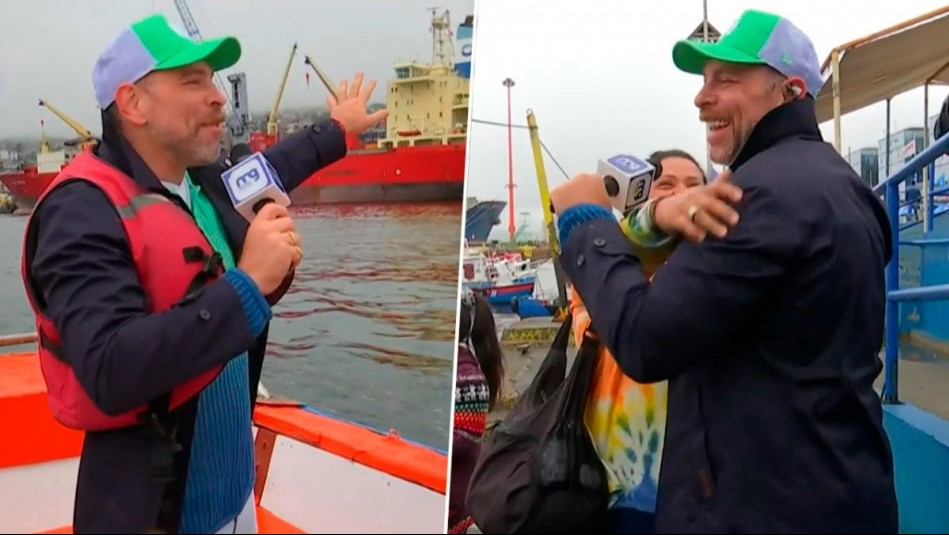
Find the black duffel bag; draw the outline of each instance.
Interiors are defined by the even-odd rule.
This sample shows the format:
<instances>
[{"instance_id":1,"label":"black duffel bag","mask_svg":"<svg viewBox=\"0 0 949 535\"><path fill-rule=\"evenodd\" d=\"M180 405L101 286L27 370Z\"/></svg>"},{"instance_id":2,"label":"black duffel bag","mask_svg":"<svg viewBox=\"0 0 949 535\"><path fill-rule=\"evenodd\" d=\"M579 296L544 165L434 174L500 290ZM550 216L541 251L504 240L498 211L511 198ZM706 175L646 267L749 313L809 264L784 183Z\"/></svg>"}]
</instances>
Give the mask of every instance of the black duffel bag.
<instances>
[{"instance_id":1,"label":"black duffel bag","mask_svg":"<svg viewBox=\"0 0 949 535\"><path fill-rule=\"evenodd\" d=\"M584 412L599 354L597 341L585 336L569 374L565 379L572 316L568 314L537 374L511 411L486 439L469 483L467 508L478 528L485 534L606 532L610 530L608 512L609 491L606 473L584 422Z\"/></svg>"}]
</instances>

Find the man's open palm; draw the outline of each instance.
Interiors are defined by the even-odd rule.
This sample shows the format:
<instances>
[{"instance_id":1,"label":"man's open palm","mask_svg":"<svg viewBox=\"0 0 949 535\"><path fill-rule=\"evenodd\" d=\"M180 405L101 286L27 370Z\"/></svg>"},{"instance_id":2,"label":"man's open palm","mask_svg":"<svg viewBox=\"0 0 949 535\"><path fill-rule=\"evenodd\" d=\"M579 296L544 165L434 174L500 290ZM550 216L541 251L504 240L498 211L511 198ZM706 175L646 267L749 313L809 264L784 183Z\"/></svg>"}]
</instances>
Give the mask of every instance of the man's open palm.
<instances>
[{"instance_id":1,"label":"man's open palm","mask_svg":"<svg viewBox=\"0 0 949 535\"><path fill-rule=\"evenodd\" d=\"M371 114L367 113L368 102L376 86L376 80L371 80L363 87L363 73L357 73L351 87L346 79L341 82L338 89L338 100L331 95L327 97L327 106L330 112L330 117L340 122L348 134L359 134L364 132L374 125L386 119L388 115L388 110L380 110Z\"/></svg>"}]
</instances>

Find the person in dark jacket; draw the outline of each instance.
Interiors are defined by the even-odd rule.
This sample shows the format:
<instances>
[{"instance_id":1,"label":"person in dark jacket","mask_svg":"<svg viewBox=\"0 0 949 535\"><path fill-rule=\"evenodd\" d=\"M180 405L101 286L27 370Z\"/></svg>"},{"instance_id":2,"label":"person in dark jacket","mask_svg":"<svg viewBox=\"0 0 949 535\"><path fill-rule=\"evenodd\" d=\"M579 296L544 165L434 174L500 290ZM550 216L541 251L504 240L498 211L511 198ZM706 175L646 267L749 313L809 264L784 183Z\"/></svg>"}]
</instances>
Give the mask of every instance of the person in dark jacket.
<instances>
[{"instance_id":1,"label":"person in dark jacket","mask_svg":"<svg viewBox=\"0 0 949 535\"><path fill-rule=\"evenodd\" d=\"M291 283L302 252L286 208L271 203L250 223L234 209L220 176L228 165L220 146L225 94L213 84L212 72L234 65L240 57L240 43L232 37L195 43L170 27L164 17L155 15L136 22L113 39L94 65L93 82L102 113L102 141L92 152L98 163L121 171L141 189L169 200L190 216L223 258L224 276L187 295L170 310L152 315L118 211L95 184L78 178L51 189L32 212L24 248L25 286L54 324L62 341L62 356L98 409L112 416L148 403L156 392L169 392L194 376L194 370L225 366L217 378L164 422L175 434L179 452L163 451L148 425L86 433L79 468L73 527L75 533L141 533L155 530L172 533L255 532L254 499L255 464L251 417L267 341L271 307L278 302ZM346 156L345 133L359 134L386 116L385 111L367 115L366 106L375 82L362 86L359 74L352 86L342 82L338 101L329 101L331 119L288 136L263 152L289 192L301 184L308 176ZM159 476L162 468L170 469L171 483Z\"/></svg>"},{"instance_id":2,"label":"person in dark jacket","mask_svg":"<svg viewBox=\"0 0 949 535\"><path fill-rule=\"evenodd\" d=\"M749 10L717 44L680 41L672 53L680 70L704 75L704 84L694 101L708 126L711 159L729 166L741 200L714 183L657 202L653 221L664 231L688 229L689 222L717 220L722 229L695 243L683 241L650 283L611 213L601 179L593 174L576 177L550 192L563 242L563 269L588 307L594 327L626 373L639 382L670 381L667 433L659 485L657 532L670 533L898 533L892 450L883 426L881 401L872 384L880 372L885 302L884 268L894 252L887 217L880 200L818 131L814 99L823 84L812 42L786 18ZM737 207L737 222L728 213L727 206Z\"/></svg>"}]
</instances>

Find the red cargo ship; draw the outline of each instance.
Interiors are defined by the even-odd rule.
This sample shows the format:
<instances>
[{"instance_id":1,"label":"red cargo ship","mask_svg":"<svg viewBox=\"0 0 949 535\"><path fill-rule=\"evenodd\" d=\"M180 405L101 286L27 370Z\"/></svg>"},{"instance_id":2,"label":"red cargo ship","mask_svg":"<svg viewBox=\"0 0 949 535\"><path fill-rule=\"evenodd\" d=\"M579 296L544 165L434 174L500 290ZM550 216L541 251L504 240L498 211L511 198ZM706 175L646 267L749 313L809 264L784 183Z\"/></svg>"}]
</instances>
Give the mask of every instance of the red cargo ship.
<instances>
[{"instance_id":1,"label":"red cargo ship","mask_svg":"<svg viewBox=\"0 0 949 535\"><path fill-rule=\"evenodd\" d=\"M432 17L431 29L435 46L433 62L429 64L413 61L395 63L395 77L387 83L386 107L390 112L383 137L374 142L353 139L346 140L350 150L346 157L314 174L290 195L296 206L343 203L463 201L468 116L470 47L466 46L472 33L473 17L469 15L458 29L459 61L452 65L446 45L452 41L446 14ZM39 154L43 159L40 165L27 167L23 170L0 175L0 180L15 198L18 214L29 214L38 198L65 163L71 158L71 154L58 151ZM277 140L263 132L253 132L249 144L253 150L261 150Z\"/></svg>"},{"instance_id":2,"label":"red cargo ship","mask_svg":"<svg viewBox=\"0 0 949 535\"><path fill-rule=\"evenodd\" d=\"M346 141L350 151L345 158L314 174L290 194L294 205L342 203L463 201L469 92L470 41L473 29L473 16L468 16L458 29L457 42L461 51L453 65L445 45L452 42L448 12L441 15L433 14L430 30L433 36L434 56L430 64L413 61L396 63L394 67L396 76L387 83L386 104L389 114L381 138L374 142L352 136ZM249 144L253 150L261 150L277 140L263 132L254 132Z\"/></svg>"},{"instance_id":3,"label":"red cargo ship","mask_svg":"<svg viewBox=\"0 0 949 535\"><path fill-rule=\"evenodd\" d=\"M36 166L30 166L23 171L0 174L0 180L13 196L16 207L13 215L25 215L31 212L36 201L57 173L37 173Z\"/></svg>"},{"instance_id":4,"label":"red cargo ship","mask_svg":"<svg viewBox=\"0 0 949 535\"><path fill-rule=\"evenodd\" d=\"M26 215L30 213L39 197L63 167L80 149L75 144L66 146L63 150L55 151L50 151L44 135L36 164L23 167L22 169L13 171L0 171L0 181L14 198L16 208L13 215Z\"/></svg>"}]
</instances>

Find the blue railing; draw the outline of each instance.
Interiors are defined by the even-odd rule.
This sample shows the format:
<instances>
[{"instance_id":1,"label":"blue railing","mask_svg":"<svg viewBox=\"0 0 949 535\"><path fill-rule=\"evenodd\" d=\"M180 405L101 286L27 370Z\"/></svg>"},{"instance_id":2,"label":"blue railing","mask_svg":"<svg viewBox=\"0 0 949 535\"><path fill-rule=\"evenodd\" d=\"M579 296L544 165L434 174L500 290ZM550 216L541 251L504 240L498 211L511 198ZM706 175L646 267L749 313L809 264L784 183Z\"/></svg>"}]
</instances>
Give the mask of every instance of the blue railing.
<instances>
[{"instance_id":1,"label":"blue railing","mask_svg":"<svg viewBox=\"0 0 949 535\"><path fill-rule=\"evenodd\" d=\"M900 290L899 285L900 230L900 210L899 185L929 165L926 211L927 231L932 231L933 209L933 196L941 192L933 192L934 168L933 164L937 158L949 152L949 135L945 135L916 156L902 168L873 188L875 193L884 193L894 251L891 259L886 268L886 283L887 297L885 327L885 364L884 375L885 379L882 398L885 403L898 403L899 309L899 303L907 301L929 301L949 299L949 285L938 285ZM907 245L934 244L945 240L924 240L915 240Z\"/></svg>"}]
</instances>

